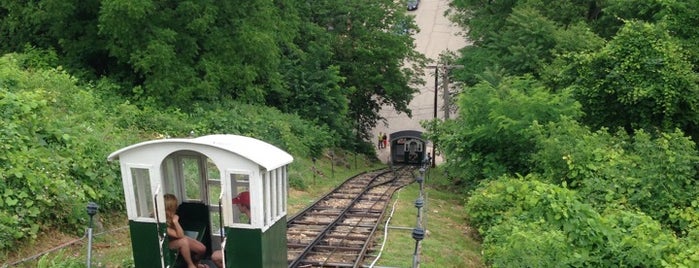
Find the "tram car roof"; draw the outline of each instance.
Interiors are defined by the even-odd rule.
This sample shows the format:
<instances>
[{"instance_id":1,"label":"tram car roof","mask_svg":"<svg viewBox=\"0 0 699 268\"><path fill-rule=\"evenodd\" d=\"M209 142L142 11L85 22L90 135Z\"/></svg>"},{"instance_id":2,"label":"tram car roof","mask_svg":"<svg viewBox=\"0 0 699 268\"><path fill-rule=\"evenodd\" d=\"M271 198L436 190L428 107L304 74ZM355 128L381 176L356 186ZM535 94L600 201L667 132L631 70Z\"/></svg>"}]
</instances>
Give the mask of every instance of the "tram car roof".
<instances>
[{"instance_id":1,"label":"tram car roof","mask_svg":"<svg viewBox=\"0 0 699 268\"><path fill-rule=\"evenodd\" d=\"M272 170L290 163L293 161L293 157L286 152L273 145L254 138L229 134L215 134L193 138L178 138L154 140L139 143L126 147L114 152L107 157L109 161L117 160L120 156L137 149L159 150L164 151L166 156L172 152L182 150L181 144L186 144L194 147L199 151L204 152L208 149L218 149L227 151L241 156L261 166L267 170Z\"/></svg>"},{"instance_id":2,"label":"tram car roof","mask_svg":"<svg viewBox=\"0 0 699 268\"><path fill-rule=\"evenodd\" d=\"M422 133L421 131L413 130L400 130L402 131L398 131L391 133L389 138L392 140L409 137L413 138L417 138L423 141L425 140L422 137Z\"/></svg>"}]
</instances>

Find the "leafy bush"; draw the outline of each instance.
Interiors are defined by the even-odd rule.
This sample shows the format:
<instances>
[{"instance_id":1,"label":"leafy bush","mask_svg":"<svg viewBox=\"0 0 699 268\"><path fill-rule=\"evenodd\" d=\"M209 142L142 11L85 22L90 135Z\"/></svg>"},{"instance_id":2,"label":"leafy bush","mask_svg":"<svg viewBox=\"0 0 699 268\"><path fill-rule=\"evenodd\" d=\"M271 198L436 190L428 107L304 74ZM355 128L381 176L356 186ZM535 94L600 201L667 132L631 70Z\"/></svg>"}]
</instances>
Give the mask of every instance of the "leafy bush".
<instances>
[{"instance_id":1,"label":"leafy bush","mask_svg":"<svg viewBox=\"0 0 699 268\"><path fill-rule=\"evenodd\" d=\"M103 209L117 209L123 207L121 184L114 168L104 164L106 155L112 148L109 142L119 142L120 132L111 129L101 108L101 102L89 92L77 86L74 78L58 69L36 69L28 71L19 68L18 63L23 62L22 56L8 55L0 58L0 123L3 127L0 136L2 147L0 158L0 229L4 230L0 236L0 249L12 246L16 240L35 237L42 228L59 227L68 232L79 232L78 226L86 221L84 207L88 200L98 200Z\"/></svg>"},{"instance_id":2,"label":"leafy bush","mask_svg":"<svg viewBox=\"0 0 699 268\"><path fill-rule=\"evenodd\" d=\"M687 237L682 238L679 245L680 249L679 251L675 253L670 255L667 262L664 266L669 268L672 267L686 268L695 267L699 267L699 228L693 228Z\"/></svg>"},{"instance_id":3,"label":"leafy bush","mask_svg":"<svg viewBox=\"0 0 699 268\"><path fill-rule=\"evenodd\" d=\"M611 135L604 129L594 132L572 121L566 120L544 126L535 125L534 129L538 151L534 155L535 171L540 172L545 181L555 184L562 184L579 191L586 201L601 209L607 207L623 206L633 209L639 209L683 236L691 228L699 225L698 216L699 181L697 179L696 164L699 160L694 142L679 131L672 133L658 133L657 138L641 130L636 131L635 136L629 136L623 130Z\"/></svg>"},{"instance_id":4,"label":"leafy bush","mask_svg":"<svg viewBox=\"0 0 699 268\"><path fill-rule=\"evenodd\" d=\"M186 137L193 131L196 136L217 133L226 133L250 136L272 143L298 157L318 156L325 148L337 145L338 138L326 128L317 126L294 115L283 114L277 110L232 102L225 102L215 107L201 108L190 114L174 109L160 110L143 102L140 107L118 97L114 92L122 89L107 79L84 85L60 68L47 69L41 58L42 52L28 55L11 54L0 58L0 186L0 250L12 247L19 241L35 238L44 228L57 228L69 233L80 233L87 220L85 206L88 201L96 201L103 211L121 210L124 206L123 191L118 165L106 163L106 155L122 147L146 140L167 137Z\"/></svg>"},{"instance_id":5,"label":"leafy bush","mask_svg":"<svg viewBox=\"0 0 699 268\"><path fill-rule=\"evenodd\" d=\"M200 107L186 119L194 125L195 133L225 133L236 134L258 138L275 145L295 155L311 158L320 156L324 148L332 147L339 142L339 138L326 127L318 126L295 115L285 114L273 108L249 105L231 101L214 106Z\"/></svg>"},{"instance_id":6,"label":"leafy bush","mask_svg":"<svg viewBox=\"0 0 699 268\"><path fill-rule=\"evenodd\" d=\"M660 223L645 214L624 209L613 208L605 210L602 216L613 228L613 232L609 236L609 241L605 246L605 253L612 259L618 259L620 262L629 267L661 267L664 262L666 257L680 249L680 243L669 230L663 229Z\"/></svg>"},{"instance_id":7,"label":"leafy bush","mask_svg":"<svg viewBox=\"0 0 699 268\"><path fill-rule=\"evenodd\" d=\"M579 55L573 63L575 72L572 76L577 78L571 87L575 93L575 97L583 106L585 113L583 121L595 129L602 127L616 128L620 126L631 133L634 129L657 130L671 132L677 127L689 135L698 138L697 128L699 111L699 76L683 50L678 39L669 32L663 24L655 24L636 21L626 21L615 37L600 50Z\"/></svg>"},{"instance_id":8,"label":"leafy bush","mask_svg":"<svg viewBox=\"0 0 699 268\"><path fill-rule=\"evenodd\" d=\"M538 181L533 175L526 178L517 178L504 177L484 183L473 192L466 206L466 210L472 223L476 225L481 233L486 233L492 227L501 223L510 218L533 222L543 221L554 226L559 226L567 232L574 234L592 222L586 220L593 218L599 218L599 214L590 206L580 201L578 196L573 191ZM594 234L581 233L580 236L590 236ZM593 240L591 237L585 240ZM576 240L581 241L579 236Z\"/></svg>"},{"instance_id":9,"label":"leafy bush","mask_svg":"<svg viewBox=\"0 0 699 268\"><path fill-rule=\"evenodd\" d=\"M483 82L462 92L459 99L459 117L441 124L434 122L428 126L428 138L436 143L439 150L444 154L448 161L445 166L450 175L465 181L467 186L475 185L479 180L500 176L504 174L527 174L530 170L531 155L535 148L531 135L528 131L529 127L536 122L545 123L559 120L563 116L574 118L581 116L580 105L565 93L553 94L531 77L516 77L507 79L497 84Z\"/></svg>"},{"instance_id":10,"label":"leafy bush","mask_svg":"<svg viewBox=\"0 0 699 268\"><path fill-rule=\"evenodd\" d=\"M567 237L562 231L546 226L541 223L525 223L515 220L511 220L495 226L488 233L483 244L486 261L494 267L570 267L574 258L581 256L573 254L574 248L567 241Z\"/></svg>"},{"instance_id":11,"label":"leafy bush","mask_svg":"<svg viewBox=\"0 0 699 268\"><path fill-rule=\"evenodd\" d=\"M504 177L484 183L474 191L466 206L471 222L475 224L484 237L484 255L495 267L550 267L555 263L559 263L563 266L584 267L618 267L622 266L637 267L661 267L669 257L681 251L681 244L672 233L662 228L661 223L642 213L610 208L601 214L582 201L576 192L538 181L534 175L519 179Z\"/></svg>"}]
</instances>

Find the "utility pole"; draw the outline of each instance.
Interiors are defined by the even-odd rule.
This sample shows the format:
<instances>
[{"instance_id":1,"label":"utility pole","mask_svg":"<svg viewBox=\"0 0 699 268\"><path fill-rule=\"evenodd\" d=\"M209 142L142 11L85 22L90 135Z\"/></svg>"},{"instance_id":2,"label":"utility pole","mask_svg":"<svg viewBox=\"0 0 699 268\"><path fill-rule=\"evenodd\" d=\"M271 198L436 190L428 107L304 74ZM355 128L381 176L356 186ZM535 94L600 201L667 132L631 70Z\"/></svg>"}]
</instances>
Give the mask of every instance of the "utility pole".
<instances>
[{"instance_id":1,"label":"utility pole","mask_svg":"<svg viewBox=\"0 0 699 268\"><path fill-rule=\"evenodd\" d=\"M449 89L449 73L451 69L458 68L462 68L465 66L461 65L447 65L443 67L445 68L445 70L443 82L444 96L443 94L444 104L444 119L447 120L450 118L450 111L449 107L451 106L450 94Z\"/></svg>"},{"instance_id":2,"label":"utility pole","mask_svg":"<svg viewBox=\"0 0 699 268\"><path fill-rule=\"evenodd\" d=\"M433 68L435 69L434 94L434 107L433 105L434 112L433 119L437 119L437 109L438 89L438 74L439 66L435 65L431 66L427 66L427 68ZM436 164L435 159L436 159L435 154L435 150L436 144L437 143L433 142L432 146L431 167L435 167Z\"/></svg>"},{"instance_id":3,"label":"utility pole","mask_svg":"<svg viewBox=\"0 0 699 268\"><path fill-rule=\"evenodd\" d=\"M443 95L444 109L444 118L445 120L449 119L450 96L449 89L449 70L456 68L464 68L464 65L436 65L431 65L426 68L435 68L434 95L434 111L433 118L436 119L438 118L437 112L438 102L437 104L438 96L438 87L439 69L444 67L444 72L443 87L444 91ZM435 168L436 162L436 157L435 153L436 143L433 142L432 151L432 161L431 166Z\"/></svg>"}]
</instances>

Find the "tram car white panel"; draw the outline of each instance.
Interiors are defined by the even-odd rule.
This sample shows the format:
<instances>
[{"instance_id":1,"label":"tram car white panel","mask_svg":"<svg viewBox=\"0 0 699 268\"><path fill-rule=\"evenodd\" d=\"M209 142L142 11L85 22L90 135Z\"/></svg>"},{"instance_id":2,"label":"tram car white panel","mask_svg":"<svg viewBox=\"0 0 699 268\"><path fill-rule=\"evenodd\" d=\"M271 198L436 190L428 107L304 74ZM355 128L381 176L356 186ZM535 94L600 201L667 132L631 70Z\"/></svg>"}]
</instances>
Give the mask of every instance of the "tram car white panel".
<instances>
[{"instance_id":1,"label":"tram car white panel","mask_svg":"<svg viewBox=\"0 0 699 268\"><path fill-rule=\"evenodd\" d=\"M174 194L179 202L178 212L183 228L207 246L206 258L214 251L223 249L226 267L286 267L286 214L288 186L288 166L293 160L292 156L271 144L249 137L234 135L210 135L191 139L162 139L143 142L120 149L109 155L108 160L119 160L132 241L135 267L177 267L181 263L176 252L169 251L167 244L165 208L163 194ZM231 201L242 192L249 192L249 218Z\"/></svg>"}]
</instances>

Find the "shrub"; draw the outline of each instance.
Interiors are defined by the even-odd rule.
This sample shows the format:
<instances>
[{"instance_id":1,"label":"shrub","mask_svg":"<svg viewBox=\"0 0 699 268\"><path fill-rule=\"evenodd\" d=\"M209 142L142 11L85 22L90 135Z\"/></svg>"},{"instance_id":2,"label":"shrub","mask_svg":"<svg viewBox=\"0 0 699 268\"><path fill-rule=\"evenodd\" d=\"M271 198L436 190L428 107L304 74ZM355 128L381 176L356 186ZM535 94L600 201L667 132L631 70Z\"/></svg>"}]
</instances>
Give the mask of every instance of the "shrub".
<instances>
[{"instance_id":1,"label":"shrub","mask_svg":"<svg viewBox=\"0 0 699 268\"><path fill-rule=\"evenodd\" d=\"M467 186L475 185L481 180L503 175L526 174L530 172L531 155L535 152L535 145L529 132L530 126L537 122L544 124L557 121L566 116L573 118L581 117L580 106L567 92L555 94L529 76L523 77L510 77L497 84L482 82L473 87L465 89L459 96L459 117L441 124L434 122L426 127L429 131L427 138L434 142L447 160L445 167L452 176L465 180Z\"/></svg>"},{"instance_id":2,"label":"shrub","mask_svg":"<svg viewBox=\"0 0 699 268\"><path fill-rule=\"evenodd\" d=\"M659 222L640 212L609 208L602 215L582 201L576 192L536 180L536 176L528 176L524 178L514 178L504 177L484 183L474 191L466 206L469 217L484 237L485 256L494 266L509 267L551 267L547 264L558 262L575 267L618 267L627 265L631 267L661 267L666 259L680 251L680 243L671 232L662 228ZM533 256L516 256L526 253Z\"/></svg>"},{"instance_id":3,"label":"shrub","mask_svg":"<svg viewBox=\"0 0 699 268\"><path fill-rule=\"evenodd\" d=\"M536 133L537 152L534 156L535 171L540 173L545 181L555 184L564 185L580 192L586 201L600 209L608 207L622 206L640 210L681 235L685 234L691 227L699 225L698 210L699 183L697 179L696 164L699 160L694 142L680 132L650 134L639 129L632 137L621 131L612 134L603 129L593 132L573 121L565 120L560 122L550 123L544 126L536 125L531 129Z\"/></svg>"},{"instance_id":4,"label":"shrub","mask_svg":"<svg viewBox=\"0 0 699 268\"><path fill-rule=\"evenodd\" d=\"M490 229L483 243L484 253L487 262L494 268L499 267L571 267L575 260L584 257L574 251L574 247L568 242L565 233L552 227L548 226L544 223L526 223L515 220L509 220Z\"/></svg>"}]
</instances>

